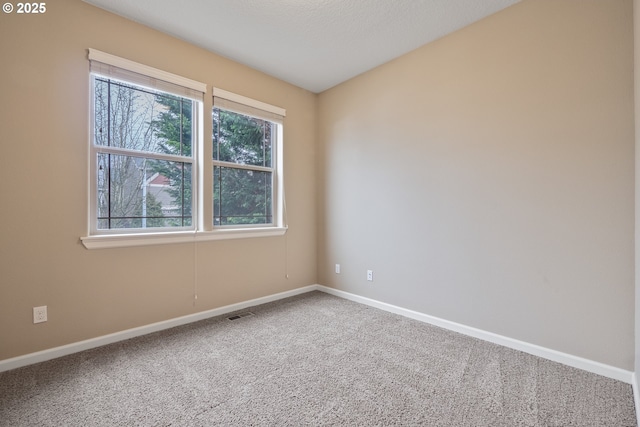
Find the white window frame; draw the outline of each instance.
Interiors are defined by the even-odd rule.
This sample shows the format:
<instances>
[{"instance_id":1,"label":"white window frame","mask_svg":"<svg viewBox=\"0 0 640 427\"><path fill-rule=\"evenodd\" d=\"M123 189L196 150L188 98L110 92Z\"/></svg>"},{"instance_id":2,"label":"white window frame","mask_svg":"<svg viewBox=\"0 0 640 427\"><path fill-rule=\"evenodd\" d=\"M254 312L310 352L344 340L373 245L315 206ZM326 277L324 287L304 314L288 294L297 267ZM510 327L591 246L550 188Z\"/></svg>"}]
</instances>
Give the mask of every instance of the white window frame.
<instances>
[{"instance_id":1,"label":"white window frame","mask_svg":"<svg viewBox=\"0 0 640 427\"><path fill-rule=\"evenodd\" d=\"M272 166L266 167L238 164L212 159L213 166L268 172L272 174L271 190L272 194L272 223L248 225L213 225L214 218L212 215L212 223L215 230L228 230L232 229L239 230L250 228L275 228L284 227L284 204L283 167L283 124L286 113L284 109L258 101L221 89L213 87L213 109L218 109L253 117L270 122L275 126L275 137L272 143Z\"/></svg>"},{"instance_id":2,"label":"white window frame","mask_svg":"<svg viewBox=\"0 0 640 427\"><path fill-rule=\"evenodd\" d=\"M282 120L286 114L285 110L274 106L220 89L214 88L213 95L272 114L280 118L273 159L276 163L273 175L273 224L232 227L213 227L213 211L205 218L205 205L213 208L213 190L210 195L203 192L204 188L214 188L203 184L205 179L213 181L213 161L210 154L210 149L205 149L204 141L212 142L211 127L205 132L203 117L207 102L197 102L193 112L192 171L192 226L187 229L182 228L144 229L97 230L97 151L103 151L106 147L95 148L93 140L93 105L90 107L89 154L88 231L86 236L81 237L82 244L88 249L100 249L229 239L277 236L284 235L287 229L284 198L283 163L283 131ZM103 65L115 67L151 79L150 87L185 96L165 89L165 84L184 87L187 93L201 92L204 96L207 91L207 84L186 78L93 49L89 49L89 60ZM132 154L125 150L106 148L116 154ZM94 88L92 83L89 101L93 104ZM123 81L142 86L139 82L123 79ZM94 77L90 73L91 84Z\"/></svg>"}]
</instances>

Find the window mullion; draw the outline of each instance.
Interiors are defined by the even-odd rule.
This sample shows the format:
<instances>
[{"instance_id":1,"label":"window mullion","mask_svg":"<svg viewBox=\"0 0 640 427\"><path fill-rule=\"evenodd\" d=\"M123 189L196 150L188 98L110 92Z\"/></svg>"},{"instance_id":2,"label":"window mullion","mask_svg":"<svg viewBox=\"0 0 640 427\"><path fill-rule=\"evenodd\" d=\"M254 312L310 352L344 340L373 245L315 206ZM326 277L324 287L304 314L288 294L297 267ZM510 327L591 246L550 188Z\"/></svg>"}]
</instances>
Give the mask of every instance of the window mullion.
<instances>
[{"instance_id":1,"label":"window mullion","mask_svg":"<svg viewBox=\"0 0 640 427\"><path fill-rule=\"evenodd\" d=\"M262 166L254 165L250 165L231 162L219 161L214 160L213 163L214 166L239 169L273 173L275 168Z\"/></svg>"},{"instance_id":2,"label":"window mullion","mask_svg":"<svg viewBox=\"0 0 640 427\"><path fill-rule=\"evenodd\" d=\"M144 151L115 147L104 146L100 145L95 145L94 147L98 153L122 155L137 157L178 162L193 164L193 157L182 156L162 153Z\"/></svg>"}]
</instances>

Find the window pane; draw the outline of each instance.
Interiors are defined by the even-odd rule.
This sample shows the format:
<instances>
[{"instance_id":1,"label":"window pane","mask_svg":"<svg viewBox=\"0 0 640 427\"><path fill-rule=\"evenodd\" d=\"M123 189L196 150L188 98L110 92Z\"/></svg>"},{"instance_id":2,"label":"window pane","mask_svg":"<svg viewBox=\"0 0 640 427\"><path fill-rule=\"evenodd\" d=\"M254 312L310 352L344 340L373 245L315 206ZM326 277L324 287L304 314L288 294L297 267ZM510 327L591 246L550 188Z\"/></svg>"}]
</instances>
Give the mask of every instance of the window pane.
<instances>
[{"instance_id":1,"label":"window pane","mask_svg":"<svg viewBox=\"0 0 640 427\"><path fill-rule=\"evenodd\" d=\"M216 160L240 164L257 166L272 167L272 141L275 135L275 125L271 122L227 111L213 108L213 158Z\"/></svg>"},{"instance_id":2,"label":"window pane","mask_svg":"<svg viewBox=\"0 0 640 427\"><path fill-rule=\"evenodd\" d=\"M191 164L145 158L102 153L98 155L98 184L97 199L98 229L118 229L192 226L191 207Z\"/></svg>"},{"instance_id":3,"label":"window pane","mask_svg":"<svg viewBox=\"0 0 640 427\"><path fill-rule=\"evenodd\" d=\"M94 101L95 115L94 144L156 153L191 156L192 138L192 114L194 101L107 79L96 77L94 81Z\"/></svg>"},{"instance_id":4,"label":"window pane","mask_svg":"<svg viewBox=\"0 0 640 427\"><path fill-rule=\"evenodd\" d=\"M272 173L268 172L222 167L214 167L214 225L271 224L273 220L272 207Z\"/></svg>"}]
</instances>

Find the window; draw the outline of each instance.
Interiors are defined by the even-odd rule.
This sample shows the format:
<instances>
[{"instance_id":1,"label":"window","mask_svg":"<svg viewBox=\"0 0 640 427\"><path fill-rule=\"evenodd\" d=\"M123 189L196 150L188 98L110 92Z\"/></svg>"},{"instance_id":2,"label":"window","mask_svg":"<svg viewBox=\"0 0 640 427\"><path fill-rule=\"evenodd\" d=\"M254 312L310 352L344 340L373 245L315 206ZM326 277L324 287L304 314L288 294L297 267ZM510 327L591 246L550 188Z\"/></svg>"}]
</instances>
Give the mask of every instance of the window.
<instances>
[{"instance_id":1,"label":"window","mask_svg":"<svg viewBox=\"0 0 640 427\"><path fill-rule=\"evenodd\" d=\"M278 217L280 210L278 199L280 168L281 159L278 155L281 150L282 116L278 110L270 108L270 111L254 107L229 99L243 100L230 93L214 89L213 128L213 209L214 227L273 225L279 222Z\"/></svg>"},{"instance_id":2,"label":"window","mask_svg":"<svg viewBox=\"0 0 640 427\"><path fill-rule=\"evenodd\" d=\"M97 163L96 224L98 230L138 229L192 226L192 207L191 192L193 180L192 131L192 114L195 102L187 99L94 75L94 145Z\"/></svg>"},{"instance_id":3,"label":"window","mask_svg":"<svg viewBox=\"0 0 640 427\"><path fill-rule=\"evenodd\" d=\"M197 82L105 53L90 48L91 103L89 236L81 238L87 248L108 247L283 234L286 229L283 219L282 146L282 125L285 110L214 88L212 148L201 142L210 138L204 135L202 116L206 84ZM201 188L213 188L212 194L202 194Z\"/></svg>"}]
</instances>

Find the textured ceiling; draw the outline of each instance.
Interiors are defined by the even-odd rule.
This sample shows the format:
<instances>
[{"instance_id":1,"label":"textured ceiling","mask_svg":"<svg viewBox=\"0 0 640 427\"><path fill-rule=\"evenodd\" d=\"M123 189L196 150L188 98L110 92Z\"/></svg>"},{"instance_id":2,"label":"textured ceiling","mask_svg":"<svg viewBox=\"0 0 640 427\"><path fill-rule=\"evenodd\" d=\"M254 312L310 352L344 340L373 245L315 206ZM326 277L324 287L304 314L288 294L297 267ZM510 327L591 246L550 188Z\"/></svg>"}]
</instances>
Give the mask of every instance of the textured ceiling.
<instances>
[{"instance_id":1,"label":"textured ceiling","mask_svg":"<svg viewBox=\"0 0 640 427\"><path fill-rule=\"evenodd\" d=\"M223 0L83 0L89 3L146 25L311 91L320 92L511 5L521 0Z\"/></svg>"}]
</instances>

